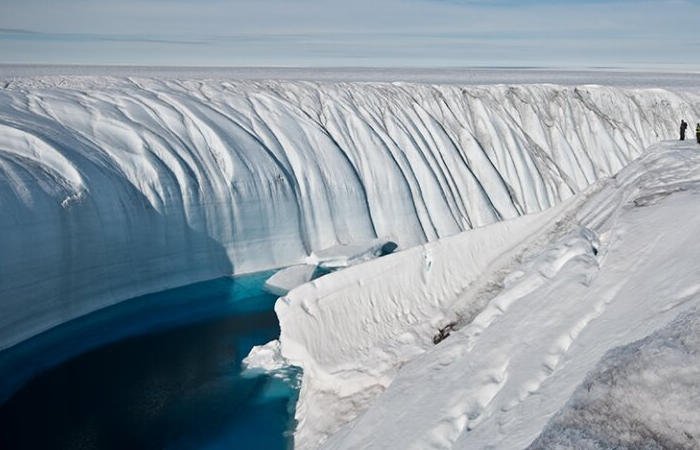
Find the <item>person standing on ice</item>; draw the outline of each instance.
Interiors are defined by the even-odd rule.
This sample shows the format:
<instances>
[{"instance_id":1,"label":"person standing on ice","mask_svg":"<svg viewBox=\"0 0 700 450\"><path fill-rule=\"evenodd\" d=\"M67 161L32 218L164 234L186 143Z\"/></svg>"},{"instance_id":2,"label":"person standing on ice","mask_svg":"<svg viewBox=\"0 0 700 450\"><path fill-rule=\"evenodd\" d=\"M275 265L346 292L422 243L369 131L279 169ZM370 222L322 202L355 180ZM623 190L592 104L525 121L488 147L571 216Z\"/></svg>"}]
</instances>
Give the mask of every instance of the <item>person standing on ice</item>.
<instances>
[{"instance_id":1,"label":"person standing on ice","mask_svg":"<svg viewBox=\"0 0 700 450\"><path fill-rule=\"evenodd\" d=\"M680 129L680 140L683 141L685 140L685 136L686 130L688 126L687 121L686 123L683 119L681 122Z\"/></svg>"},{"instance_id":2,"label":"person standing on ice","mask_svg":"<svg viewBox=\"0 0 700 450\"><path fill-rule=\"evenodd\" d=\"M700 123L698 123L696 127L696 138L698 143L700 144Z\"/></svg>"}]
</instances>

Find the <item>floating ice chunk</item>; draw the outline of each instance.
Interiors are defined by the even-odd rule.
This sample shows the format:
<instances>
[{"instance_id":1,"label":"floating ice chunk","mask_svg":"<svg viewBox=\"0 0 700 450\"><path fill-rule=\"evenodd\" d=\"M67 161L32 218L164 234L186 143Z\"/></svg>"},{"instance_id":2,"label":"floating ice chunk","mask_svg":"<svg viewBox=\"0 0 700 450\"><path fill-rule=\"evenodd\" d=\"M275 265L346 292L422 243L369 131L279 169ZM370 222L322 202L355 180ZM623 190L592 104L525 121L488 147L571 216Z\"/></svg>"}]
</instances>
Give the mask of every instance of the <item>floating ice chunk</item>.
<instances>
[{"instance_id":1,"label":"floating ice chunk","mask_svg":"<svg viewBox=\"0 0 700 450\"><path fill-rule=\"evenodd\" d=\"M264 285L264 289L271 294L279 296L284 296L292 289L311 280L317 268L317 265L305 264L291 266L277 272L266 281Z\"/></svg>"},{"instance_id":2,"label":"floating ice chunk","mask_svg":"<svg viewBox=\"0 0 700 450\"><path fill-rule=\"evenodd\" d=\"M244 358L242 362L245 369L243 374L262 371L270 373L274 373L282 370L289 366L287 362L280 352L280 344L278 340L274 340L262 345L253 347L246 358Z\"/></svg>"}]
</instances>

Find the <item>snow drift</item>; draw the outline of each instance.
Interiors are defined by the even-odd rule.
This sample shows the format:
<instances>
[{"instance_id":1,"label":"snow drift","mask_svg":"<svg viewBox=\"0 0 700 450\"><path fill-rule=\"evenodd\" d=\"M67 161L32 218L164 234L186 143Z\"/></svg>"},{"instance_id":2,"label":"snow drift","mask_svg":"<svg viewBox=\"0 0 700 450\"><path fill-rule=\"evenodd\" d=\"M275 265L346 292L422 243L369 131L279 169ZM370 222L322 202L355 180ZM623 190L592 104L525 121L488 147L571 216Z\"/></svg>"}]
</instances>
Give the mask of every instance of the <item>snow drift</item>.
<instances>
[{"instance_id":1,"label":"snow drift","mask_svg":"<svg viewBox=\"0 0 700 450\"><path fill-rule=\"evenodd\" d=\"M615 173L651 143L672 136L681 117L688 117L698 97L661 90L642 90L596 87L518 86L469 87L372 83L354 83L186 81L99 77L42 77L8 81L0 91L0 301L0 349L52 326L112 303L144 293L228 274L299 263L311 252L341 243L360 242L389 235L405 248L497 221L543 210L580 191L596 179Z\"/></svg>"},{"instance_id":2,"label":"snow drift","mask_svg":"<svg viewBox=\"0 0 700 450\"><path fill-rule=\"evenodd\" d=\"M304 369L297 411L296 445L301 448L525 448L545 430L533 448L548 448L559 443L567 448L613 444L633 448L646 437L653 437L661 447L669 443L689 444L700 439L691 411L696 398L679 401L673 410L659 415L657 407L642 404L664 396L657 388L664 383L673 394L661 403L670 405L678 395L697 395L696 369L684 355L699 353L697 315L682 316L670 327L635 345L610 353L596 373L584 379L609 350L639 340L672 322L679 314L700 308L700 273L697 208L700 191L700 153L695 143L667 143L655 146L615 176L600 181L556 208L456 235L330 275L293 290L275 304L281 327L280 346L267 345L258 365L272 367L285 361ZM255 366L258 358L254 350L247 362ZM611 369L620 379L609 381ZM624 395L626 401L609 406Z\"/></svg>"}]
</instances>

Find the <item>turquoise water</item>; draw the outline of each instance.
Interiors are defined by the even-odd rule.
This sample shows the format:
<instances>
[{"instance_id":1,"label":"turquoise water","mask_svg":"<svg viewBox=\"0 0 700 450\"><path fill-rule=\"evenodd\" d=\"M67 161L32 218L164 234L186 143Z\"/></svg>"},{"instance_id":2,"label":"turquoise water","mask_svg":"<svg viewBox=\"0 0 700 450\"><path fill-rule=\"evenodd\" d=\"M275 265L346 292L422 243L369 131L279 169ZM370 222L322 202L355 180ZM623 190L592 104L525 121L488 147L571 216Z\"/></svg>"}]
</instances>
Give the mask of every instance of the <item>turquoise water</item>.
<instances>
[{"instance_id":1,"label":"turquoise water","mask_svg":"<svg viewBox=\"0 0 700 450\"><path fill-rule=\"evenodd\" d=\"M264 449L287 448L290 444L289 431L293 426L293 408L297 391L296 374L290 372L284 380L263 374L249 375L241 373L241 361L252 347L278 337L279 329L273 310L275 297L264 293L260 287L271 272L232 278L222 278L132 299L67 323L0 353L0 449L42 448L61 449Z\"/></svg>"}]
</instances>

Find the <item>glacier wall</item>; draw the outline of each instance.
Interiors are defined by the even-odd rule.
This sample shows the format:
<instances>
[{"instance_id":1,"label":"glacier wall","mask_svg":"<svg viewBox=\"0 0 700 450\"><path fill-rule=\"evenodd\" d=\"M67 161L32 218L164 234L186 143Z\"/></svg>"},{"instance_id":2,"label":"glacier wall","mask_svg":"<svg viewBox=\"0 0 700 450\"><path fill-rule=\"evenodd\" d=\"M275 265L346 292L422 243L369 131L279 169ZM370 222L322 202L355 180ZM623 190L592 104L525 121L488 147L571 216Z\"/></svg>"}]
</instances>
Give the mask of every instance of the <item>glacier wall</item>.
<instances>
[{"instance_id":1,"label":"glacier wall","mask_svg":"<svg viewBox=\"0 0 700 450\"><path fill-rule=\"evenodd\" d=\"M314 249L382 236L392 236L403 248L504 219L543 210L583 189L597 178L614 173L653 142L675 136L680 118L691 120L700 102L697 96L656 89L637 90L588 86L574 88L549 85L470 87L408 84L221 81L187 81L100 77L44 77L6 82L0 90L0 303L0 349L67 320L136 295L232 273L243 273L297 262Z\"/></svg>"}]
</instances>

